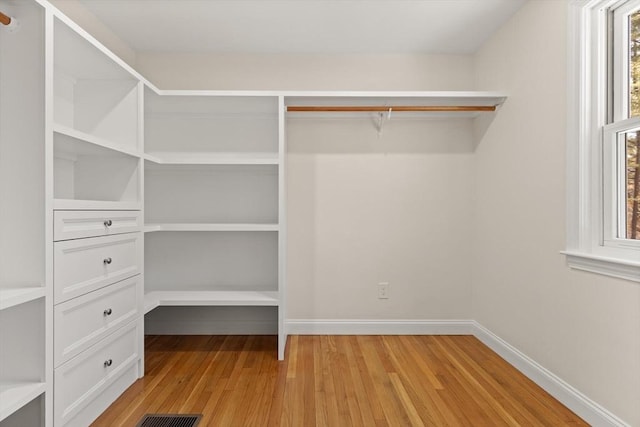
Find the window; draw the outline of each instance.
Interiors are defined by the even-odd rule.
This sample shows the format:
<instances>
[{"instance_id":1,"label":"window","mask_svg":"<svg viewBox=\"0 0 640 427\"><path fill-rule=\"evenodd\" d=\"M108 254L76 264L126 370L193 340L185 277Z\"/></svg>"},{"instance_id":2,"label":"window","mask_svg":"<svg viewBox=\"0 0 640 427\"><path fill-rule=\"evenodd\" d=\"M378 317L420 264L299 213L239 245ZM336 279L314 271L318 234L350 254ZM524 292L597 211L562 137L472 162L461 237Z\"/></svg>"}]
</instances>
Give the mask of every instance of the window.
<instances>
[{"instance_id":1,"label":"window","mask_svg":"<svg viewBox=\"0 0 640 427\"><path fill-rule=\"evenodd\" d=\"M569 93L568 188L568 238L566 254L570 267L591 271L640 282L640 0L574 0L570 3L571 13L570 77L574 77Z\"/></svg>"},{"instance_id":2,"label":"window","mask_svg":"<svg viewBox=\"0 0 640 427\"><path fill-rule=\"evenodd\" d=\"M612 160L617 161L615 173L618 179L615 185L612 203L616 206L615 216L611 221L614 228L612 238L635 240L640 240L640 149L639 129L640 122L640 0L625 2L612 10L613 43L611 48L613 60L611 90L613 98L612 107L612 129L620 129L619 133L610 131L605 133L605 143L610 142L613 146ZM630 119L623 125L625 119Z\"/></svg>"}]
</instances>

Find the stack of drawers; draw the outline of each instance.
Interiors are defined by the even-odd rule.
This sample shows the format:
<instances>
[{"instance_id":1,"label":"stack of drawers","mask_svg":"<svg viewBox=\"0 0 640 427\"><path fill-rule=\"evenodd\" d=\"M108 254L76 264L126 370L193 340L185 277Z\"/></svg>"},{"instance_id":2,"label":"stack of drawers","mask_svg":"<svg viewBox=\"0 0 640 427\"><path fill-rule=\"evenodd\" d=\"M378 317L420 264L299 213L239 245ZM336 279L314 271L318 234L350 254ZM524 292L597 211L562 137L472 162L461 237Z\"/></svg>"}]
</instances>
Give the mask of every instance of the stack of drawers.
<instances>
[{"instance_id":1,"label":"stack of drawers","mask_svg":"<svg viewBox=\"0 0 640 427\"><path fill-rule=\"evenodd\" d=\"M54 211L54 341L54 411L55 425L88 425L132 383L138 378L142 313L143 290L141 281L142 249L140 211Z\"/></svg>"}]
</instances>

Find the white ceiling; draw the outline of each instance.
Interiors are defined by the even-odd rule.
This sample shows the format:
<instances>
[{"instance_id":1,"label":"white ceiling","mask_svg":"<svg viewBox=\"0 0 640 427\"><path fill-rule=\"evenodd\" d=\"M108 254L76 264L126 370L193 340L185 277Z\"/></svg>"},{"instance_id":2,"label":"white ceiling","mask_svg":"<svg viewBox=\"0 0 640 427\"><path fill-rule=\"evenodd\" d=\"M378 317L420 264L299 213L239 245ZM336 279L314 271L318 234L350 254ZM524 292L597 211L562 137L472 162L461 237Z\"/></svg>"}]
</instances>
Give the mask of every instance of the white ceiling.
<instances>
[{"instance_id":1,"label":"white ceiling","mask_svg":"<svg viewBox=\"0 0 640 427\"><path fill-rule=\"evenodd\" d=\"M440 53L465 54L474 52L527 0L79 0L93 13L136 51L220 53Z\"/></svg>"}]
</instances>

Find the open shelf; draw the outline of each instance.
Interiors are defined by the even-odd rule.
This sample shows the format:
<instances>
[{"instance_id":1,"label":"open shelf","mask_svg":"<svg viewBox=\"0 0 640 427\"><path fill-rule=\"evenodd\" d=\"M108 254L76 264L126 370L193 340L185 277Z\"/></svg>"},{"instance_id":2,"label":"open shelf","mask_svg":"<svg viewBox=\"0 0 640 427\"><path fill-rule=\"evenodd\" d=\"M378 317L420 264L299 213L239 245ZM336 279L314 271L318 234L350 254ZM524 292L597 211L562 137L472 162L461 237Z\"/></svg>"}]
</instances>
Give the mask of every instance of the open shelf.
<instances>
[{"instance_id":1,"label":"open shelf","mask_svg":"<svg viewBox=\"0 0 640 427\"><path fill-rule=\"evenodd\" d=\"M71 143L74 140L85 142L120 153L135 157L139 156L137 150L121 146L108 140L100 138L90 134L59 124L54 124L53 129L54 133L57 134Z\"/></svg>"},{"instance_id":2,"label":"open shelf","mask_svg":"<svg viewBox=\"0 0 640 427\"><path fill-rule=\"evenodd\" d=\"M139 196L139 168L140 158L131 150L114 148L109 143L94 137L73 130L58 126L54 136L54 195L55 199L89 200L115 202L125 201L126 202L137 201Z\"/></svg>"},{"instance_id":3,"label":"open shelf","mask_svg":"<svg viewBox=\"0 0 640 427\"><path fill-rule=\"evenodd\" d=\"M279 161L277 153L263 152L230 152L226 153L206 152L180 152L158 151L146 153L144 157L148 161L159 164L174 165L277 165Z\"/></svg>"},{"instance_id":4,"label":"open shelf","mask_svg":"<svg viewBox=\"0 0 640 427\"><path fill-rule=\"evenodd\" d=\"M168 291L205 291L274 292L278 290L278 232L231 231L221 230L217 232L158 232L148 233L145 237L145 292Z\"/></svg>"},{"instance_id":5,"label":"open shelf","mask_svg":"<svg viewBox=\"0 0 640 427\"><path fill-rule=\"evenodd\" d=\"M45 296L45 288L41 286L34 286L32 287L8 288L0 288L0 310L6 309L41 298Z\"/></svg>"},{"instance_id":6,"label":"open shelf","mask_svg":"<svg viewBox=\"0 0 640 427\"><path fill-rule=\"evenodd\" d=\"M278 224L265 224L253 223L249 224L229 223L158 223L156 224L146 224L144 227L144 233L163 231L188 232L194 232L209 231L213 232L220 231L258 231L273 232L278 231L279 227Z\"/></svg>"},{"instance_id":7,"label":"open shelf","mask_svg":"<svg viewBox=\"0 0 640 427\"><path fill-rule=\"evenodd\" d=\"M278 98L274 96L213 96L198 92L174 94L165 91L161 96L146 89L145 94L145 148L150 153L165 152L157 157L168 156L182 164L194 161L199 164L198 158L211 156L211 160L223 164L245 164L250 161L254 164L274 164L278 151ZM171 153L184 153L184 159L177 159Z\"/></svg>"},{"instance_id":8,"label":"open shelf","mask_svg":"<svg viewBox=\"0 0 640 427\"><path fill-rule=\"evenodd\" d=\"M34 382L32 383L27 382L23 383L0 383L0 422L45 392L47 384L39 382Z\"/></svg>"},{"instance_id":9,"label":"open shelf","mask_svg":"<svg viewBox=\"0 0 640 427\"><path fill-rule=\"evenodd\" d=\"M278 292L259 291L156 291L145 294L144 301L145 313L150 311L159 306L278 306Z\"/></svg>"},{"instance_id":10,"label":"open shelf","mask_svg":"<svg viewBox=\"0 0 640 427\"><path fill-rule=\"evenodd\" d=\"M54 122L92 136L109 141L125 149L136 150L139 145L139 80L109 57L102 51L57 18L54 21Z\"/></svg>"},{"instance_id":11,"label":"open shelf","mask_svg":"<svg viewBox=\"0 0 640 427\"><path fill-rule=\"evenodd\" d=\"M196 166L182 165L157 165L151 166L146 161L145 170L145 222L149 224L172 224L176 223L223 224L274 224L278 222L278 167L273 165L200 165Z\"/></svg>"}]
</instances>

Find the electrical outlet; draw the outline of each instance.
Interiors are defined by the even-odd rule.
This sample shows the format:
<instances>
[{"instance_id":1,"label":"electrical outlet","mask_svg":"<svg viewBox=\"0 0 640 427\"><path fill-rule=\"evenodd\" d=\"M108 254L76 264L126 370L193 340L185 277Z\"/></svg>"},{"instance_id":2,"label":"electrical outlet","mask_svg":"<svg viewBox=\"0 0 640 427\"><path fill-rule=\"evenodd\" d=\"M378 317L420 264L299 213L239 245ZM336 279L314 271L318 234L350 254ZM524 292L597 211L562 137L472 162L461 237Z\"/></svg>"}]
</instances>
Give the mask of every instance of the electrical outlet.
<instances>
[{"instance_id":1,"label":"electrical outlet","mask_svg":"<svg viewBox=\"0 0 640 427\"><path fill-rule=\"evenodd\" d=\"M381 299L387 299L389 298L388 293L389 282L382 282L378 284L378 298Z\"/></svg>"}]
</instances>

